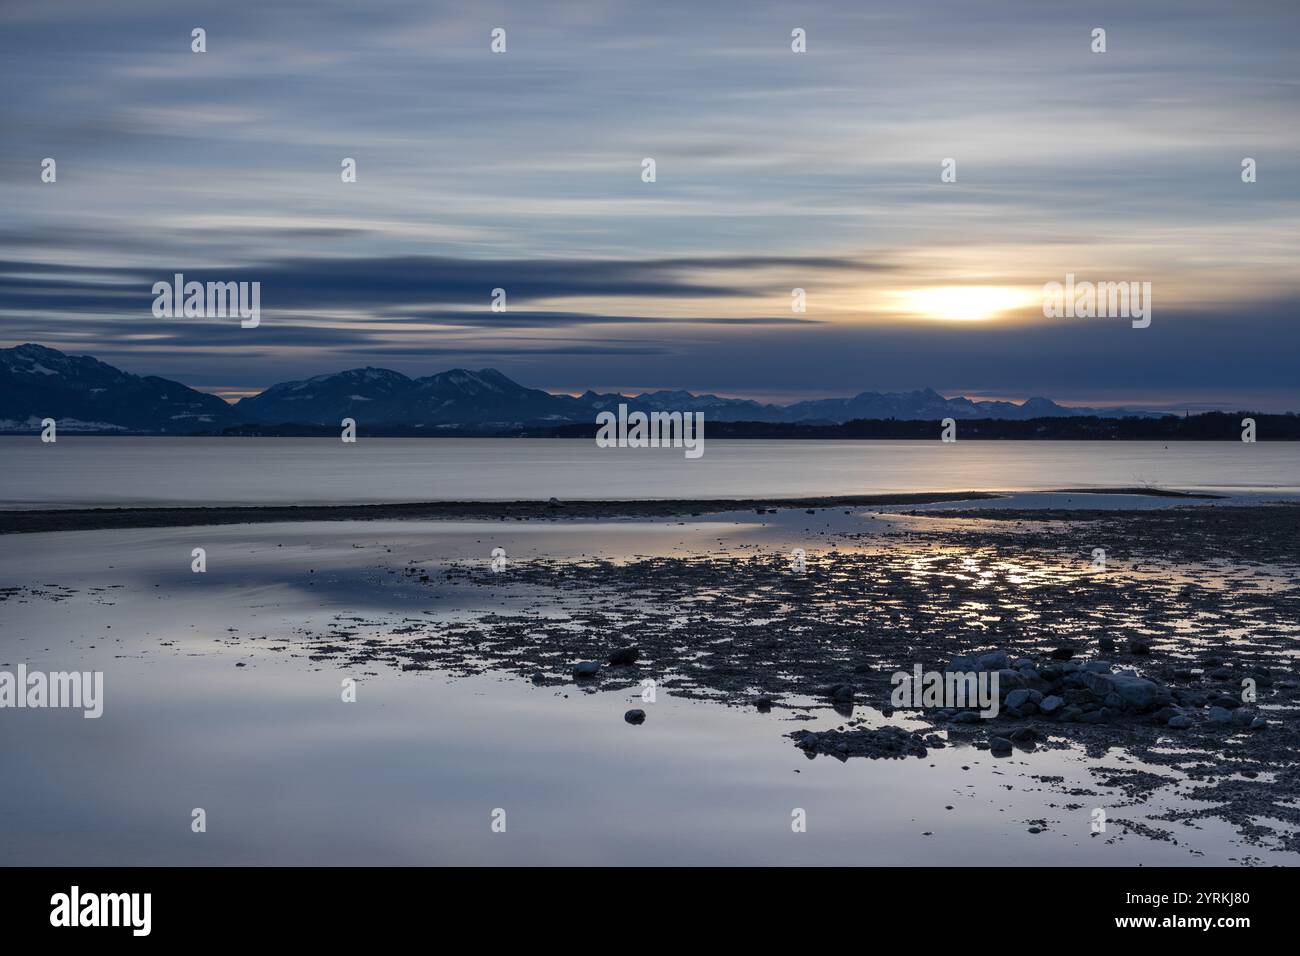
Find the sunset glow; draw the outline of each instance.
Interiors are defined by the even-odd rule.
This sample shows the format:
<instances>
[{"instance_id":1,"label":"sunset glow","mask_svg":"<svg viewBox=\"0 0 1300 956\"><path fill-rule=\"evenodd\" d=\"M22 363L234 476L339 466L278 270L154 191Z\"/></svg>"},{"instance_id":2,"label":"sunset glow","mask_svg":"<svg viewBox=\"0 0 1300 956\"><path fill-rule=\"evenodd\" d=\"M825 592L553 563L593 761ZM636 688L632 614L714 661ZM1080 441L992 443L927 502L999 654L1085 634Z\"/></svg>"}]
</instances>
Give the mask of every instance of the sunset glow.
<instances>
[{"instance_id":1,"label":"sunset glow","mask_svg":"<svg viewBox=\"0 0 1300 956\"><path fill-rule=\"evenodd\" d=\"M1012 311L1034 305L1042 295L1031 291L1012 287L990 286L943 286L909 290L902 294L902 309L925 318L952 321L983 321L999 317Z\"/></svg>"}]
</instances>

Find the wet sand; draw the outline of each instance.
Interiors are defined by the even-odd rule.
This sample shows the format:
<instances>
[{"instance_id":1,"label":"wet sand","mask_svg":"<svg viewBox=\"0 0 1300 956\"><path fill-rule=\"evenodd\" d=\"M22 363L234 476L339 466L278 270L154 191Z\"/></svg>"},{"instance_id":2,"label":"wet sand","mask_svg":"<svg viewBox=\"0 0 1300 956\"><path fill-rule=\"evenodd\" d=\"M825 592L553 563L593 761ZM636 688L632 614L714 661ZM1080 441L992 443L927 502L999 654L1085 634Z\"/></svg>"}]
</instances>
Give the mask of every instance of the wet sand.
<instances>
[{"instance_id":1,"label":"wet sand","mask_svg":"<svg viewBox=\"0 0 1300 956\"><path fill-rule=\"evenodd\" d=\"M1008 493L967 491L959 492L782 498L624 500L462 501L340 505L58 509L0 510L0 534L128 528L175 527L301 521L399 520L493 520L655 518L788 508L808 509L855 508L981 500L1003 497ZM1111 489L1078 489L1076 493L1212 499L1219 496L1148 488L1119 488Z\"/></svg>"}]
</instances>

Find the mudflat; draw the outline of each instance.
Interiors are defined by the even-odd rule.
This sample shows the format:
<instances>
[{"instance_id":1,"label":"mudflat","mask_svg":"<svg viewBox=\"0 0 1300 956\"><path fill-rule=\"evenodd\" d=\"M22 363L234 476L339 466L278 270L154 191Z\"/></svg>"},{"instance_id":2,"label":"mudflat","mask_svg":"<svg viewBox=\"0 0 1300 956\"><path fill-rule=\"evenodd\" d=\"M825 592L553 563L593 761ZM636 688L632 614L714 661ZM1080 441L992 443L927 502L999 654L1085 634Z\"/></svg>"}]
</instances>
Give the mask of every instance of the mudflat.
<instances>
[{"instance_id":1,"label":"mudflat","mask_svg":"<svg viewBox=\"0 0 1300 956\"><path fill-rule=\"evenodd\" d=\"M860 508L980 500L1001 497L999 492L965 491L841 496L709 499L574 500L452 501L339 505L24 509L0 511L0 534L127 528L174 527L252 523L371 520L519 520L574 518L649 518L772 509ZM1141 495L1156 497L1213 498L1218 496L1145 488L1086 489L1089 494Z\"/></svg>"}]
</instances>

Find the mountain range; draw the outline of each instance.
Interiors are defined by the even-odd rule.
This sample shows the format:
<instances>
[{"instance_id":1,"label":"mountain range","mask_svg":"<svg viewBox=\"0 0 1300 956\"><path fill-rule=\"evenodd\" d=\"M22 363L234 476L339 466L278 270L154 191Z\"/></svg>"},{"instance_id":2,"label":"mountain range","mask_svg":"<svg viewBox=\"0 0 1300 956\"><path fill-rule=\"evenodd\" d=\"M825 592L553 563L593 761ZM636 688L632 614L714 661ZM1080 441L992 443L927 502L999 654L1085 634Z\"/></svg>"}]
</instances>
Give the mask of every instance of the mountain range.
<instances>
[{"instance_id":1,"label":"mountain range","mask_svg":"<svg viewBox=\"0 0 1300 956\"><path fill-rule=\"evenodd\" d=\"M1089 415L1106 417L1157 416L1155 412L1067 407L1037 396L1022 403L946 398L930 388L900 393L863 392L849 398L810 400L784 405L667 390L628 396L590 391L578 396L555 394L518 384L499 371L455 369L416 379L391 370L367 367L277 384L231 405L217 397L160 377L129 374L88 356L72 356L34 343L0 350L0 431L34 431L44 417L55 418L64 431L134 432L184 434L221 431L239 426L278 425L337 427L343 418L353 418L362 426L393 425L442 432L465 428L485 430L591 423L598 412L626 404L631 411L703 411L706 421L819 424L837 424L854 420L1027 419Z\"/></svg>"},{"instance_id":2,"label":"mountain range","mask_svg":"<svg viewBox=\"0 0 1300 956\"><path fill-rule=\"evenodd\" d=\"M97 431L185 433L214 430L238 424L244 420L229 404L219 398L163 378L130 374L88 356L73 356L40 345L28 344L0 351L0 431L38 431L42 418L54 418L63 431Z\"/></svg>"}]
</instances>

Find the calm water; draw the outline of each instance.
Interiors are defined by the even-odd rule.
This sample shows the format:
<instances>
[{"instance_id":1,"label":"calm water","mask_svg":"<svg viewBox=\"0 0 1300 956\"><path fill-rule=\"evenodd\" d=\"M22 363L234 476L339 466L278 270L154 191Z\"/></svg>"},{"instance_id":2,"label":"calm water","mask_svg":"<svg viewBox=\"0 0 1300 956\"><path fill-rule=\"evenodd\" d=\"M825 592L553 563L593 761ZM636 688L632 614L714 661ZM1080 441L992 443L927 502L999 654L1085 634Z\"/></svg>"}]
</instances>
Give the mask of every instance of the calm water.
<instances>
[{"instance_id":1,"label":"calm water","mask_svg":"<svg viewBox=\"0 0 1300 956\"><path fill-rule=\"evenodd\" d=\"M351 667L311 662L300 637L328 629L336 615L361 615L399 640L402 616L490 610L481 594L439 604L396 572L408 564L483 558L498 543L513 557L709 553L729 547L787 549L832 519L795 511L777 516L727 515L689 523L350 522L0 535L0 585L24 588L0 604L0 668L104 671L104 717L86 721L75 711L7 710L0 714L0 864L541 863L1226 864L1246 857L1294 864L1294 855L1244 847L1229 826L1208 819L1176 845L1118 831L1102 841L1089 832L1091 803L1123 806L1124 794L1099 786L1090 768L1135 766L1120 753L1091 761L1075 748L996 760L966 747L937 750L923 761L807 761L784 735L796 728L825 729L841 722L830 712L809 722L676 698L668 681L655 704L642 704L633 692L545 688L499 674L459 680L438 671L403 672L383 660ZM763 496L975 489L1007 490L1144 484L1281 497L1300 493L1300 445L842 442L713 442L696 462L670 450L600 450L584 440L363 440L355 446L315 439L117 439L67 436L50 446L28 438L0 438L0 501L6 506L339 502L462 499ZM1140 819L1195 799L1190 781L1155 803L1123 811ZM632 705L648 709L646 725L629 727L621 716ZM190 572L191 548L207 548L208 573ZM355 704L339 699L343 676L359 681ZM207 811L208 833L190 833L194 807ZM795 808L807 811L808 833L790 832ZM491 832L492 812L507 811L507 833ZM1102 496L1071 495L1075 506L1097 505ZM1068 792L1081 786L1098 797L1074 802ZM1106 505L1171 503L1110 497ZM885 522L835 515L878 531ZM1011 504L1067 497L1025 494Z\"/></svg>"},{"instance_id":2,"label":"calm water","mask_svg":"<svg viewBox=\"0 0 1300 956\"><path fill-rule=\"evenodd\" d=\"M548 525L459 522L347 522L39 534L0 538L0 582L38 584L45 594L11 596L0 614L0 668L103 670L105 712L95 721L68 710L1 711L0 864L126 864L751 863L1087 865L1102 864L1228 864L1243 857L1294 864L1296 855L1243 847L1230 827L1210 818L1178 835L1178 844L1149 840L1115 825L1103 840L1092 836L1090 807L1100 804L1136 821L1194 800L1194 780L1173 788L1167 799L1131 808L1123 793L1098 784L1089 767L1137 768L1120 752L1089 761L1079 750L1045 751L999 760L965 746L935 751L924 760L807 760L784 735L797 728L827 729L843 722L827 710L808 722L674 697L667 674L655 703L642 703L634 691L584 692L573 686L542 688L497 674L457 680L436 671L401 671L383 660L353 666L312 662L299 639L305 628L319 632L338 614L365 616L367 631L395 626L405 615L457 613L385 569L419 561L480 558L495 540L524 561L537 554L699 553L725 545L778 547L782 528L752 516L740 521ZM209 550L208 574L189 572L190 549L199 542ZM630 727L621 716L632 705L648 710L646 725ZM356 703L341 701L340 679L358 680ZM789 826L795 808L807 812L808 832L796 835ZM191 810L206 810L207 833L190 832ZM507 832L491 832L492 812L506 810ZM1071 798L1079 786L1095 796Z\"/></svg>"},{"instance_id":3,"label":"calm water","mask_svg":"<svg viewBox=\"0 0 1300 956\"><path fill-rule=\"evenodd\" d=\"M813 441L706 441L704 457L686 461L681 449L599 449L590 440L458 439L364 439L350 446L333 439L122 438L65 436L47 446L34 437L0 437L0 507L125 505L347 503L445 500L578 499L830 495L955 490L1035 490L1150 485L1168 488L1292 496L1300 493L1300 443L1019 442Z\"/></svg>"}]
</instances>

